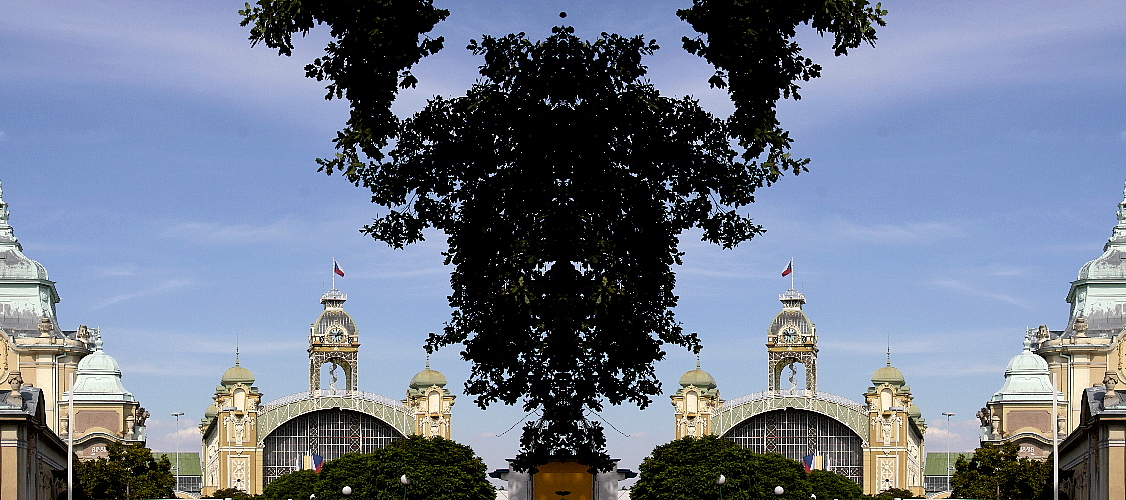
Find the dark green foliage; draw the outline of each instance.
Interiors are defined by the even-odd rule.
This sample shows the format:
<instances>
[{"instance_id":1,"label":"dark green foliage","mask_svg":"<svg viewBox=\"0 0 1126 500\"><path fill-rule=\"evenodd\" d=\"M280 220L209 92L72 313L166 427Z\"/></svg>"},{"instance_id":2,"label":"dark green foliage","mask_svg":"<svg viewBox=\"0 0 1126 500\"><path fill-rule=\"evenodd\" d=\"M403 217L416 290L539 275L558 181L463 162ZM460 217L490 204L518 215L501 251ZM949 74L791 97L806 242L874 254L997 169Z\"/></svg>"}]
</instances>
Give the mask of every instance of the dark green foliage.
<instances>
[{"instance_id":1,"label":"dark green foliage","mask_svg":"<svg viewBox=\"0 0 1126 500\"><path fill-rule=\"evenodd\" d=\"M959 457L955 464L955 471L951 479L954 498L1005 499L1033 499L1039 497L1048 483L1051 475L1051 460L1033 460L1026 458L1018 458L1018 447L1014 442L1001 447L989 445L977 449L969 461Z\"/></svg>"},{"instance_id":2,"label":"dark green foliage","mask_svg":"<svg viewBox=\"0 0 1126 500\"><path fill-rule=\"evenodd\" d=\"M890 488L883 491L876 495L871 497L874 500L893 500L898 498L902 499L917 498L911 491L900 488Z\"/></svg>"},{"instance_id":3,"label":"dark green foliage","mask_svg":"<svg viewBox=\"0 0 1126 500\"><path fill-rule=\"evenodd\" d=\"M304 500L309 498L309 495L315 493L315 484L318 479L317 473L312 470L301 470L285 474L270 482L263 490L263 498L270 500L280 500L293 499Z\"/></svg>"},{"instance_id":4,"label":"dark green foliage","mask_svg":"<svg viewBox=\"0 0 1126 500\"><path fill-rule=\"evenodd\" d=\"M698 1L681 15L710 39L685 46L716 64L721 73L713 82L729 86L738 113L728 123L702 110L694 99L664 97L646 81L642 58L657 49L655 41L607 33L593 41L577 39L570 27L556 27L547 39L533 42L521 33L472 41L467 48L483 58L482 79L461 98L433 98L421 112L400 123L389 112L397 88L414 84L407 69L442 46L424 35L448 14L425 0L315 2L262 0L242 11L252 39L290 54L293 33L304 33L316 23L330 24L334 41L322 57L306 68L309 77L330 81L328 98L347 98L353 107L348 126L338 134L335 158L318 160L325 173L341 172L350 182L372 191L372 202L389 210L363 231L397 248L423 239L423 231L433 227L447 234L446 264L452 264L452 318L442 333L428 338L427 349L460 343L473 368L464 390L481 406L519 403L540 416L524 426L516 468L533 467L550 459L576 460L599 469L611 468L602 425L587 417L608 403L647 406L662 389L653 369L668 343L698 350L698 338L683 332L673 315L675 277L671 266L681 263L680 234L693 227L702 229L703 239L730 248L764 231L736 209L752 204L756 190L776 182L786 172L800 173L808 160L789 159L789 139L773 117L778 94L796 97L794 79L818 76L811 62L793 70L798 50L791 40L795 25L810 21L817 30L835 33L837 53L875 39L871 22L881 22L882 10L867 8L867 1L784 2ZM765 14L752 25L716 21L722 13ZM761 67L783 72L781 77L760 79ZM731 147L731 138L739 139L744 151ZM383 154L392 137L396 147Z\"/></svg>"},{"instance_id":5,"label":"dark green foliage","mask_svg":"<svg viewBox=\"0 0 1126 500\"><path fill-rule=\"evenodd\" d=\"M405 473L412 483L406 488L408 500L495 500L495 493L486 476L486 465L469 447L446 439L413 436L407 439L399 440L371 454L349 454L325 463L315 485L315 492L318 498L338 498L343 487L348 485L354 490L349 499L401 499L404 490L399 478Z\"/></svg>"},{"instance_id":6,"label":"dark green foliage","mask_svg":"<svg viewBox=\"0 0 1126 500\"><path fill-rule=\"evenodd\" d=\"M90 500L121 499L171 498L175 484L175 479L171 471L172 467L167 457L163 457L159 460L154 459L150 450L138 444L123 448L119 443L110 443L107 447L108 454L106 458L75 462L75 476L85 498Z\"/></svg>"},{"instance_id":7,"label":"dark green foliage","mask_svg":"<svg viewBox=\"0 0 1126 500\"><path fill-rule=\"evenodd\" d=\"M684 438L656 447L640 466L640 475L630 493L633 500L715 500L719 498L719 487L714 482L721 473L727 478L722 492L725 500L740 500L776 498L773 491L776 486L783 486L786 498L808 499L813 492L802 464L778 454L757 454L738 446L731 441L714 436L707 436L702 438ZM834 498L824 497L818 492L818 498Z\"/></svg>"},{"instance_id":8,"label":"dark green foliage","mask_svg":"<svg viewBox=\"0 0 1126 500\"><path fill-rule=\"evenodd\" d=\"M432 8L432 0L258 0L257 5L244 4L242 26L251 25L250 38L252 44L263 43L287 56L292 54L294 33L305 35L318 24L329 25L333 40L325 47L325 54L306 66L306 76L328 82L326 99L348 99L351 109L349 121L334 141L343 154L322 162L323 168L348 170L360 153L376 160L384 156L380 150L394 134L399 120L389 110L399 88L414 87L418 80L410 73L410 68L424 57L439 51L443 45L443 38L432 39L423 36L450 13L446 10Z\"/></svg>"},{"instance_id":9,"label":"dark green foliage","mask_svg":"<svg viewBox=\"0 0 1126 500\"><path fill-rule=\"evenodd\" d=\"M836 499L853 499L860 498L863 493L862 488L856 483L845 476L826 470L814 470L807 474L807 480L810 486L811 492L817 495L817 498L829 500ZM899 498L913 498L909 496L903 497Z\"/></svg>"},{"instance_id":10,"label":"dark green foliage","mask_svg":"<svg viewBox=\"0 0 1126 500\"><path fill-rule=\"evenodd\" d=\"M883 16L887 14L878 3L872 7L867 0L694 0L692 8L679 10L676 14L704 36L695 38L683 37L683 47L689 52L704 58L717 68L709 83L714 87L727 88L735 105L735 111L728 121L731 133L745 150L742 157L750 162L767 153L763 166L774 172L802 172L809 160L792 158L788 152L792 140L776 118L776 103L781 98L800 99L798 80L807 81L820 76L821 66L801 55L801 49L794 40L798 24L809 24L822 35L828 32L834 35L834 52L839 56L863 43L874 45L876 38L875 25L884 26Z\"/></svg>"},{"instance_id":11,"label":"dark green foliage","mask_svg":"<svg viewBox=\"0 0 1126 500\"><path fill-rule=\"evenodd\" d=\"M209 498L222 499L229 498L233 500L249 500L257 498L243 491L236 488L226 488L214 491L212 494L202 498Z\"/></svg>"}]
</instances>

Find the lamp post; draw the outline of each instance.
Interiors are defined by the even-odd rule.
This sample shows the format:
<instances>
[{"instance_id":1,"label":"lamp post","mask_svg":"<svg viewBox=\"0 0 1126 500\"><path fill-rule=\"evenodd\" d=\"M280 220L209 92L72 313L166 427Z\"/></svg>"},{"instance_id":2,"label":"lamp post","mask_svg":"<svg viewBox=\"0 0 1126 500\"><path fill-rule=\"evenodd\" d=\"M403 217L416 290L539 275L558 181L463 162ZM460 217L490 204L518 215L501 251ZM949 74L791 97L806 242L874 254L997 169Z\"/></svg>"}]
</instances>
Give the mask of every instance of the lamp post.
<instances>
[{"instance_id":1,"label":"lamp post","mask_svg":"<svg viewBox=\"0 0 1126 500\"><path fill-rule=\"evenodd\" d=\"M182 412L174 412L170 414L175 418L175 429L173 433L173 438L175 443L176 469L175 490L180 489L180 464L181 458L179 454L178 440L176 438L176 433L178 430L178 418L185 414Z\"/></svg>"},{"instance_id":2,"label":"lamp post","mask_svg":"<svg viewBox=\"0 0 1126 500\"><path fill-rule=\"evenodd\" d=\"M352 494L353 490L350 486L344 486L341 491L341 492L344 496L348 496Z\"/></svg>"},{"instance_id":3,"label":"lamp post","mask_svg":"<svg viewBox=\"0 0 1126 500\"><path fill-rule=\"evenodd\" d=\"M780 497L780 496L784 494L784 488L781 486L776 486L773 491L775 495Z\"/></svg>"},{"instance_id":4,"label":"lamp post","mask_svg":"<svg viewBox=\"0 0 1126 500\"><path fill-rule=\"evenodd\" d=\"M726 480L725 476L721 473L715 481L715 484L719 486L719 500L723 500L723 485L725 484Z\"/></svg>"},{"instance_id":5,"label":"lamp post","mask_svg":"<svg viewBox=\"0 0 1126 500\"><path fill-rule=\"evenodd\" d=\"M403 486L403 499L406 500L407 496L407 486L411 483L407 475L403 474L400 478L400 482Z\"/></svg>"},{"instance_id":6,"label":"lamp post","mask_svg":"<svg viewBox=\"0 0 1126 500\"><path fill-rule=\"evenodd\" d=\"M952 490L951 485L951 473L950 454L951 456L950 447L950 440L948 440L947 445L947 462L946 466L947 486L947 490ZM951 426L951 417L955 415L953 412L943 412L942 415L947 416L948 424L947 428L949 433Z\"/></svg>"}]
</instances>

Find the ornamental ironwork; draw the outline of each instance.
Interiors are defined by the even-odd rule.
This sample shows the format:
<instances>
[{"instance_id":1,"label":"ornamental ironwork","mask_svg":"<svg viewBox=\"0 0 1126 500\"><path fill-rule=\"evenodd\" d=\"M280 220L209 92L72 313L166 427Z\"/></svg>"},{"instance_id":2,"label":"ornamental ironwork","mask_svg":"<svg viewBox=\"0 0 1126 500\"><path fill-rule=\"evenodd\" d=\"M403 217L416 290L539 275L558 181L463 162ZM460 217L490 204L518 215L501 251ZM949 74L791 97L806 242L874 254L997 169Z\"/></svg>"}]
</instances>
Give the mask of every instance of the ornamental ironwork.
<instances>
[{"instance_id":1,"label":"ornamental ironwork","mask_svg":"<svg viewBox=\"0 0 1126 500\"><path fill-rule=\"evenodd\" d=\"M317 410L299 415L282 423L270 431L263 440L263 486L283 475L301 469L306 458L317 456L326 461L338 458L347 453L370 453L404 437L402 432L390 426L387 422L369 414L349 409L331 408Z\"/></svg>"},{"instance_id":2,"label":"ornamental ironwork","mask_svg":"<svg viewBox=\"0 0 1126 500\"><path fill-rule=\"evenodd\" d=\"M376 418L384 422L404 437L414 432L414 414L399 401L376 394L358 391L337 391L323 390L311 393L303 392L280 398L262 405L257 416L258 435L263 437L267 436L284 423L301 415L324 409L340 409L353 410Z\"/></svg>"},{"instance_id":3,"label":"ornamental ironwork","mask_svg":"<svg viewBox=\"0 0 1126 500\"><path fill-rule=\"evenodd\" d=\"M788 458L800 461L809 456L820 456L820 463L814 466L841 474L863 486L863 459L864 441L855 431L843 422L822 413L804 409L784 408L771 410L754 415L742 421L722 434L723 438L731 440L742 447L758 453L779 453Z\"/></svg>"}]
</instances>

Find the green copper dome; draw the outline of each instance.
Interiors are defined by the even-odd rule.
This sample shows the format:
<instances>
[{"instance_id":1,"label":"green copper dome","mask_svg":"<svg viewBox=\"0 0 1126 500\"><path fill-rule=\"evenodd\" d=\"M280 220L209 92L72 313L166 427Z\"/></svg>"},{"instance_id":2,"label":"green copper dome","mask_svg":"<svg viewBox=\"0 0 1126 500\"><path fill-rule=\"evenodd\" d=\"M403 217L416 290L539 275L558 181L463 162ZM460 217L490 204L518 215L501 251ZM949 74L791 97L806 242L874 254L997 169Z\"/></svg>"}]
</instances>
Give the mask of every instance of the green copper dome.
<instances>
[{"instance_id":1,"label":"green copper dome","mask_svg":"<svg viewBox=\"0 0 1126 500\"><path fill-rule=\"evenodd\" d=\"M411 380L409 386L410 389L424 389L432 386L445 387L447 384L447 379L441 372L430 369L429 361L427 360L425 369L417 373Z\"/></svg>"},{"instance_id":2,"label":"green copper dome","mask_svg":"<svg viewBox=\"0 0 1126 500\"><path fill-rule=\"evenodd\" d=\"M871 380L875 387L885 383L895 386L901 386L905 385L905 380L900 370L890 365L890 360L887 365L875 371Z\"/></svg>"},{"instance_id":3,"label":"green copper dome","mask_svg":"<svg viewBox=\"0 0 1126 500\"><path fill-rule=\"evenodd\" d=\"M707 372L697 367L696 369L685 372L680 378L679 384L683 387L693 386L706 389L715 389L717 386L715 379Z\"/></svg>"},{"instance_id":4,"label":"green copper dome","mask_svg":"<svg viewBox=\"0 0 1126 500\"><path fill-rule=\"evenodd\" d=\"M213 403L205 410L205 419L208 419L216 417L218 413L218 409L217 404Z\"/></svg>"},{"instance_id":5,"label":"green copper dome","mask_svg":"<svg viewBox=\"0 0 1126 500\"><path fill-rule=\"evenodd\" d=\"M226 370L221 380L221 384L224 386L231 386L240 383L247 385L252 385L255 379L253 373L249 370L243 367L239 366L239 362L236 355L236 362L234 366Z\"/></svg>"}]
</instances>

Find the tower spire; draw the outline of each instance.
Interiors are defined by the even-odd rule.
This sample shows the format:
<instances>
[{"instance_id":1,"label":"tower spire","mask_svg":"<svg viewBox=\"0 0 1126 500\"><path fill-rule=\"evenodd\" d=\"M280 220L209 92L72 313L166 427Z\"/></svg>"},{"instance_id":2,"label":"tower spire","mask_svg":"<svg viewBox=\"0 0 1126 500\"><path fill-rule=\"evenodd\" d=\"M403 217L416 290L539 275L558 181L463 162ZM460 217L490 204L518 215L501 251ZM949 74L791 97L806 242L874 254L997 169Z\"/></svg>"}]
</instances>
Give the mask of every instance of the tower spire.
<instances>
[{"instance_id":1,"label":"tower spire","mask_svg":"<svg viewBox=\"0 0 1126 500\"><path fill-rule=\"evenodd\" d=\"M9 206L2 198L3 192L1 184L0 187L0 244L15 244L16 248L22 251L22 247L18 242L18 238L15 237L13 229L9 223L9 219L10 215Z\"/></svg>"},{"instance_id":2,"label":"tower spire","mask_svg":"<svg viewBox=\"0 0 1126 500\"><path fill-rule=\"evenodd\" d=\"M890 342L887 348L887 357L886 366L890 367L891 366L890 359Z\"/></svg>"}]
</instances>

